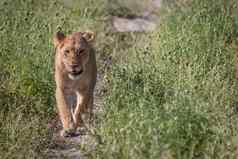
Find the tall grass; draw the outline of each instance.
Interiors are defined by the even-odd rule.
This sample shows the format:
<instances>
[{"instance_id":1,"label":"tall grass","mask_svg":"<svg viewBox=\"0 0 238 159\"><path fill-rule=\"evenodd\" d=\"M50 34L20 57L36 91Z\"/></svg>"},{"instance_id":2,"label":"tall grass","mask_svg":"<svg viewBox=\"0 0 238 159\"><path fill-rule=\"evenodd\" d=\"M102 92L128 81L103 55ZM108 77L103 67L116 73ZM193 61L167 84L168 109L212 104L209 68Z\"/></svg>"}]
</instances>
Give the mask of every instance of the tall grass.
<instances>
[{"instance_id":1,"label":"tall grass","mask_svg":"<svg viewBox=\"0 0 238 159\"><path fill-rule=\"evenodd\" d=\"M50 131L47 127L48 122L55 116L54 80L53 79L53 65L54 49L52 45L52 38L58 29L68 33L75 31L92 30L97 31L104 27L98 21L104 13L103 11L104 1L79 1L70 6L61 1L50 1L44 0L40 1L34 0L29 0L5 1L0 1L0 44L1 42L0 51L0 159L21 158L46 158L46 151L50 142ZM96 29L94 28L95 24L98 24Z\"/></svg>"},{"instance_id":2,"label":"tall grass","mask_svg":"<svg viewBox=\"0 0 238 159\"><path fill-rule=\"evenodd\" d=\"M109 28L106 20L110 12L117 10L116 15L125 14L131 15L129 10L122 11L111 4L105 5L111 1L97 0L74 1L58 0L49 1L45 0L38 1L34 0L0 1L0 5L0 91L0 158L46 158L46 151L50 143L50 131L47 127L48 122L55 116L54 82L53 77L53 63L54 49L51 43L52 37L58 29L68 33L81 30L92 30L97 32L97 38L95 46L97 50L97 57L106 61L105 63L98 63L99 68L108 68L107 59L118 62L110 70L106 71L106 77L109 82L108 87L109 91L104 108L103 115L99 114L100 119L96 132L102 137L102 142L95 151L89 154L93 158L177 158L187 159L192 158L237 158L238 154L237 117L238 89L238 62L237 40L238 35L237 28L237 2L233 0L202 0L198 1L194 0L187 4L184 0L181 6L178 1L167 1L175 4L166 17L163 23L158 30L150 34L131 35L109 33Z\"/></svg>"},{"instance_id":3,"label":"tall grass","mask_svg":"<svg viewBox=\"0 0 238 159\"><path fill-rule=\"evenodd\" d=\"M209 0L194 1L190 2L189 8L178 8L171 12L164 23L159 30L148 35L142 35L142 39L135 41L140 44L127 49L125 53L121 55L123 60L118 64L114 66L109 79L109 85L110 91L106 100L105 108L105 112L101 119L101 123L98 127L98 132L102 139L102 143L93 155L94 158L119 158L123 159L158 158L174 158L178 159L207 158L238 158L237 113L238 94L237 61L237 51L229 47L230 43L237 40L237 24L233 16L232 9L237 9L237 1Z\"/></svg>"}]
</instances>

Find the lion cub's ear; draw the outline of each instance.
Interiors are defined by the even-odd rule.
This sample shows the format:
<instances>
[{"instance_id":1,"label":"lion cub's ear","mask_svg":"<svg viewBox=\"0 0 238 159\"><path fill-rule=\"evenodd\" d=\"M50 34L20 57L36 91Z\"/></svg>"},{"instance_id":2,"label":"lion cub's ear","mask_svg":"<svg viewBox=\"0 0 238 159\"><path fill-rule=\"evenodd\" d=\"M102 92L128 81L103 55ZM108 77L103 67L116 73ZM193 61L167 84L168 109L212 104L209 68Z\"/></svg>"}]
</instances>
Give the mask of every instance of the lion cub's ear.
<instances>
[{"instance_id":1,"label":"lion cub's ear","mask_svg":"<svg viewBox=\"0 0 238 159\"><path fill-rule=\"evenodd\" d=\"M59 31L58 31L54 37L53 40L54 45L56 48L59 44L63 44L62 43L65 38L65 37L64 33L63 33Z\"/></svg>"},{"instance_id":2,"label":"lion cub's ear","mask_svg":"<svg viewBox=\"0 0 238 159\"><path fill-rule=\"evenodd\" d=\"M94 41L95 39L95 33L90 31L85 31L87 32L82 32L83 36L86 41L90 43Z\"/></svg>"}]
</instances>

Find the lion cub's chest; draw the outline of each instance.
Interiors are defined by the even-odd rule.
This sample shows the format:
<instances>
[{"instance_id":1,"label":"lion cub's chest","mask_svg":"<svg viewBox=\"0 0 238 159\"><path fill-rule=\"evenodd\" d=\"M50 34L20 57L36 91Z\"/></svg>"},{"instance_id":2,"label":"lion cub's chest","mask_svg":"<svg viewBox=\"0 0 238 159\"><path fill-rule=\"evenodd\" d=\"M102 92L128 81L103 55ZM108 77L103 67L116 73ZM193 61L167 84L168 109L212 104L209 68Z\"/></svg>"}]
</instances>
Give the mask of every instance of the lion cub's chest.
<instances>
[{"instance_id":1,"label":"lion cub's chest","mask_svg":"<svg viewBox=\"0 0 238 159\"><path fill-rule=\"evenodd\" d=\"M83 91L87 91L88 86L89 84L87 79L85 79L85 75L83 73L80 78L81 79L75 80L73 80L68 77L68 75L64 75L64 80L63 84L64 82L64 87L67 91L72 92L79 91L79 92Z\"/></svg>"}]
</instances>

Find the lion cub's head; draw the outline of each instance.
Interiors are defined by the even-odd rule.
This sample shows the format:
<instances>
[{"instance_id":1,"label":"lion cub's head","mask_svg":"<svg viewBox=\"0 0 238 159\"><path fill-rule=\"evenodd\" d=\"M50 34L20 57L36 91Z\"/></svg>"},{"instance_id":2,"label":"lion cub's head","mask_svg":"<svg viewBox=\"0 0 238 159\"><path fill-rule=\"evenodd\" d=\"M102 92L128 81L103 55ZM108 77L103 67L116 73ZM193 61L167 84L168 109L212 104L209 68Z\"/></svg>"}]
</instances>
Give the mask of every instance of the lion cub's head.
<instances>
[{"instance_id":1,"label":"lion cub's head","mask_svg":"<svg viewBox=\"0 0 238 159\"><path fill-rule=\"evenodd\" d=\"M75 80L79 79L81 74L83 73L85 69L89 59L91 48L91 44L93 40L94 42L95 34L92 32L77 32L72 34L68 36L65 36L62 32L58 32L54 38L54 44L56 48L58 56L59 56L62 63L70 79Z\"/></svg>"}]
</instances>

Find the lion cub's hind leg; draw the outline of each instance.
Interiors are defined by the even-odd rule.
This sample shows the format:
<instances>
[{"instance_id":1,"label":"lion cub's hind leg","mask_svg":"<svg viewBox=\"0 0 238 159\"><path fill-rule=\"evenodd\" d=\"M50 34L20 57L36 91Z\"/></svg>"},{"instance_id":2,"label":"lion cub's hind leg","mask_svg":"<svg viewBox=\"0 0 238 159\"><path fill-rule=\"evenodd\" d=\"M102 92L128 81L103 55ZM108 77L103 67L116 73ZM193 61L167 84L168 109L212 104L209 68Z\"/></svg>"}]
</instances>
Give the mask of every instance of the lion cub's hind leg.
<instances>
[{"instance_id":1,"label":"lion cub's hind leg","mask_svg":"<svg viewBox=\"0 0 238 159\"><path fill-rule=\"evenodd\" d=\"M94 116L93 110L93 106L94 98L92 93L90 96L90 98L87 106L87 110L89 115L89 124L92 125L93 124Z\"/></svg>"}]
</instances>

